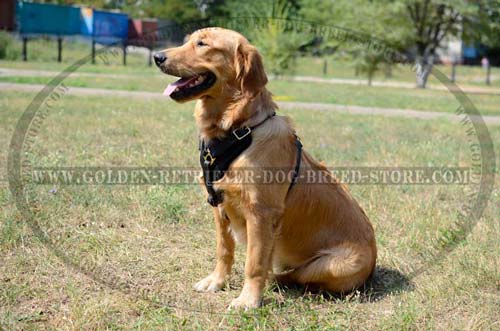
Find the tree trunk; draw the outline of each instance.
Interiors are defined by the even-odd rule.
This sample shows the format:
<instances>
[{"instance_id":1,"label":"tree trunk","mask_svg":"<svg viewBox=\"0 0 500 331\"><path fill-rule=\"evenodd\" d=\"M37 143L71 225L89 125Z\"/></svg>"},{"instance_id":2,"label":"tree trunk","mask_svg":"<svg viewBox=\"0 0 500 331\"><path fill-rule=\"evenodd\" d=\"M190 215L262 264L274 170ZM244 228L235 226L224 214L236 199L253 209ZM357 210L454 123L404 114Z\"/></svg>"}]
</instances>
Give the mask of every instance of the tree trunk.
<instances>
[{"instance_id":1,"label":"tree trunk","mask_svg":"<svg viewBox=\"0 0 500 331\"><path fill-rule=\"evenodd\" d=\"M418 88L425 88L427 83L428 76L429 76L432 70L433 64L433 60L434 60L432 55L417 55L416 60L416 84Z\"/></svg>"},{"instance_id":2,"label":"tree trunk","mask_svg":"<svg viewBox=\"0 0 500 331\"><path fill-rule=\"evenodd\" d=\"M392 76L392 64L390 63L386 63L384 68L385 70L384 69L385 78L392 78L393 74Z\"/></svg>"},{"instance_id":3,"label":"tree trunk","mask_svg":"<svg viewBox=\"0 0 500 331\"><path fill-rule=\"evenodd\" d=\"M488 62L487 66L486 79L486 85L491 85L491 81L490 77L491 73L491 66Z\"/></svg>"},{"instance_id":4,"label":"tree trunk","mask_svg":"<svg viewBox=\"0 0 500 331\"><path fill-rule=\"evenodd\" d=\"M456 67L457 65L455 60L453 60L452 67L451 78L451 82L455 83L456 79Z\"/></svg>"}]
</instances>

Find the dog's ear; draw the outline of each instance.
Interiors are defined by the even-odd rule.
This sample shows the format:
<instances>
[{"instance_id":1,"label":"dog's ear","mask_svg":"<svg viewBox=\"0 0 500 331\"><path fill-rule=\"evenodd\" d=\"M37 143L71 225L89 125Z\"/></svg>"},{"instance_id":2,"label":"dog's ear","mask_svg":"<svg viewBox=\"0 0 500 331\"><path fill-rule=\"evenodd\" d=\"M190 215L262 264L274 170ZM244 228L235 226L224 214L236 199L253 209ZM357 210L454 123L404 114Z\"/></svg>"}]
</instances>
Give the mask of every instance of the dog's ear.
<instances>
[{"instance_id":1,"label":"dog's ear","mask_svg":"<svg viewBox=\"0 0 500 331\"><path fill-rule=\"evenodd\" d=\"M239 44L236 50L236 79L241 85L241 90L242 94L251 97L253 96L266 85L268 80L264 70L262 59L256 48L247 42Z\"/></svg>"}]
</instances>

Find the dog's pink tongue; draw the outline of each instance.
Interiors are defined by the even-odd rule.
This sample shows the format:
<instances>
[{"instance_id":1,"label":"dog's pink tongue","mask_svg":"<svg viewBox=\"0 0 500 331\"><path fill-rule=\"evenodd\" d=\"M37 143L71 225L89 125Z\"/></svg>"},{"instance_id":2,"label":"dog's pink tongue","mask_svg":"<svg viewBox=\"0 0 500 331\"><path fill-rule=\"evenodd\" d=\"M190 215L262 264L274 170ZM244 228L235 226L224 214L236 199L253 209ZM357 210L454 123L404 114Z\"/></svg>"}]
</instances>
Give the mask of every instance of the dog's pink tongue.
<instances>
[{"instance_id":1,"label":"dog's pink tongue","mask_svg":"<svg viewBox=\"0 0 500 331\"><path fill-rule=\"evenodd\" d=\"M176 88L177 86L174 85L174 83L170 84L166 87L166 88L163 93L164 96L170 96Z\"/></svg>"},{"instance_id":2,"label":"dog's pink tongue","mask_svg":"<svg viewBox=\"0 0 500 331\"><path fill-rule=\"evenodd\" d=\"M163 93L164 94L162 95L169 96L174 92L177 87L181 87L186 85L190 83L193 80L197 78L195 75L194 77L182 78L173 83L169 84L166 88Z\"/></svg>"}]
</instances>

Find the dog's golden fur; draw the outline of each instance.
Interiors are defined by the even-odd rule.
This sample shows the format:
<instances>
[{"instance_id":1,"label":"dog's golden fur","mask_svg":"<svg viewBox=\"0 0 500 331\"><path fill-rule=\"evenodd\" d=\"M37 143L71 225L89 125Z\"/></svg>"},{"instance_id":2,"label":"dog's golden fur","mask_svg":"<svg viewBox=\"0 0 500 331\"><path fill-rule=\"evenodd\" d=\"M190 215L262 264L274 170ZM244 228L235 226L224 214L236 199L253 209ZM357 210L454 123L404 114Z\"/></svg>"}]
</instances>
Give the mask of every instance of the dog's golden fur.
<instances>
[{"instance_id":1,"label":"dog's golden fur","mask_svg":"<svg viewBox=\"0 0 500 331\"><path fill-rule=\"evenodd\" d=\"M229 171L214 187L224 191L224 202L213 210L217 235L217 261L214 271L195 285L196 290L210 292L220 290L230 273L234 258L235 240L246 244L245 282L240 296L231 302L231 307L256 307L261 303L263 289L270 271L274 270L276 281L283 283L295 283L317 287L336 292L347 292L363 284L373 271L376 263L376 247L373 229L366 215L345 186L332 180L332 184L311 184L302 179L288 191L290 182L265 185L242 183ZM278 109L266 87L267 79L259 53L243 36L233 31L219 28L209 28L194 32L183 46L164 50L167 60L161 65L163 72L181 77L210 71L216 75L217 81L213 86L190 99L198 99L195 109L195 118L202 138L207 139L224 136L229 130L245 125L252 126L262 121ZM272 167L294 169L297 152L293 126L286 116L274 116L252 132L253 142L232 164L230 169L245 168L259 169ZM332 179L325 168L304 151L301 160L301 174L306 178L305 170L312 170Z\"/></svg>"}]
</instances>

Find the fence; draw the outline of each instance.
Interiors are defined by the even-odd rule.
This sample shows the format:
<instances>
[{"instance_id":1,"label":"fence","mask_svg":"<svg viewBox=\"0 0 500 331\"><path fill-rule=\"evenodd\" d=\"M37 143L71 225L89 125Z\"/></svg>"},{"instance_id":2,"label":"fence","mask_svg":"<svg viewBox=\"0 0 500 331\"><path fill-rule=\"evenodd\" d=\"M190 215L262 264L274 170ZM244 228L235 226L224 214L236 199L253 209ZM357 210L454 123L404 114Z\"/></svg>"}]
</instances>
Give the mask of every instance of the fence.
<instances>
[{"instance_id":1,"label":"fence","mask_svg":"<svg viewBox=\"0 0 500 331\"><path fill-rule=\"evenodd\" d=\"M13 17L15 12L17 27L23 42L22 52L24 62L28 59L27 51L29 39L44 36L55 37L58 42L58 62L62 62L62 41L64 37L78 35L90 39L92 46L92 63L95 63L95 53L96 44L113 45L121 47L123 51L123 64L126 65L126 55L127 46L131 45L145 47L151 51L159 40L157 32L158 26L158 19L133 19L123 13L98 10L86 7L48 4L35 3L20 1L14 7L14 1L2 3L2 7L9 8L6 4L11 3L12 9L6 16ZM2 20L7 25L9 21L8 17L4 19L2 15ZM151 58L147 61L151 66Z\"/></svg>"}]
</instances>

